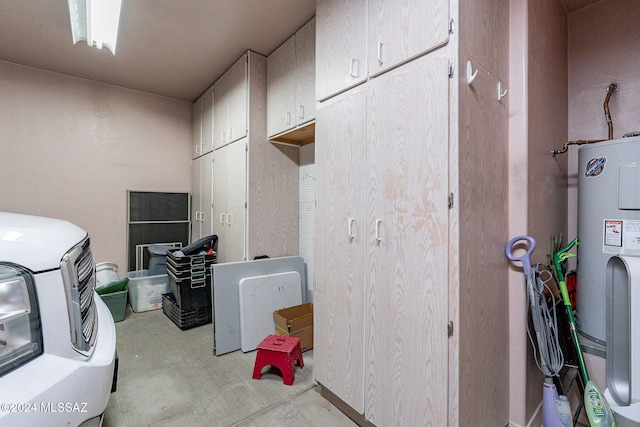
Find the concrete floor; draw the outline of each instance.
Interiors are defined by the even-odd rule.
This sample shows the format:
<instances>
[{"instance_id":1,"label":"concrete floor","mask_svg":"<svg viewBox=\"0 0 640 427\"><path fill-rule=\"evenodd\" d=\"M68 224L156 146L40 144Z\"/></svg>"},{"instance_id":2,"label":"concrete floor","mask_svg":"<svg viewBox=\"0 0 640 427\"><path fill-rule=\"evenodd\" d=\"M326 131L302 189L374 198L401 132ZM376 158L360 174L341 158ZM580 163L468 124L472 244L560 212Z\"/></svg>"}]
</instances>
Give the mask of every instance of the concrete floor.
<instances>
[{"instance_id":1,"label":"concrete floor","mask_svg":"<svg viewBox=\"0 0 640 427\"><path fill-rule=\"evenodd\" d=\"M256 352L243 353L238 351L220 356L212 355L213 328L210 324L183 331L176 326L159 310L134 314L128 305L126 320L116 323L119 364L117 391L112 394L105 414L104 427L151 426L258 426L262 427L309 426L351 427L357 425L320 395L312 379L313 350L303 353L304 369L296 368L294 385L284 385L278 371L266 368L260 380L252 380L252 373Z\"/></svg>"}]
</instances>

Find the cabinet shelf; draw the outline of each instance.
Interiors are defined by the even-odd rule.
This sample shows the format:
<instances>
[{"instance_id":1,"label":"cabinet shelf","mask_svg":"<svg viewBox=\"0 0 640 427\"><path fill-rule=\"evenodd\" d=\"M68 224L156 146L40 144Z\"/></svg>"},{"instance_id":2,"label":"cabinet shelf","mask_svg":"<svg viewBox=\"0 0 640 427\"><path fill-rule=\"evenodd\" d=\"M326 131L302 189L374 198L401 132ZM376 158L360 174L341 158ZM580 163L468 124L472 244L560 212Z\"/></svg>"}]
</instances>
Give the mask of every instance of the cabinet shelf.
<instances>
[{"instance_id":1,"label":"cabinet shelf","mask_svg":"<svg viewBox=\"0 0 640 427\"><path fill-rule=\"evenodd\" d=\"M288 131L270 138L271 142L288 144L301 146L306 144L315 142L315 121L312 122L290 131Z\"/></svg>"}]
</instances>

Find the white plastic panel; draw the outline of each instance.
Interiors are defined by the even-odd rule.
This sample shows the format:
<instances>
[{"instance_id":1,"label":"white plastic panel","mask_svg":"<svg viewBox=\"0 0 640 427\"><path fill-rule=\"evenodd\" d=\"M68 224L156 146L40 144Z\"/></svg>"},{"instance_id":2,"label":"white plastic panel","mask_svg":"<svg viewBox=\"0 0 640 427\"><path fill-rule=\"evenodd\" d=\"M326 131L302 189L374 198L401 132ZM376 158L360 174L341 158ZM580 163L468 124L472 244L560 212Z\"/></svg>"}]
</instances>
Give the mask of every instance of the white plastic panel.
<instances>
[{"instance_id":1,"label":"white plastic panel","mask_svg":"<svg viewBox=\"0 0 640 427\"><path fill-rule=\"evenodd\" d=\"M239 285L241 338L241 351L246 352L255 350L257 346L266 336L275 332L273 312L279 309L302 304L302 291L300 274L296 271L250 277L241 279Z\"/></svg>"}]
</instances>

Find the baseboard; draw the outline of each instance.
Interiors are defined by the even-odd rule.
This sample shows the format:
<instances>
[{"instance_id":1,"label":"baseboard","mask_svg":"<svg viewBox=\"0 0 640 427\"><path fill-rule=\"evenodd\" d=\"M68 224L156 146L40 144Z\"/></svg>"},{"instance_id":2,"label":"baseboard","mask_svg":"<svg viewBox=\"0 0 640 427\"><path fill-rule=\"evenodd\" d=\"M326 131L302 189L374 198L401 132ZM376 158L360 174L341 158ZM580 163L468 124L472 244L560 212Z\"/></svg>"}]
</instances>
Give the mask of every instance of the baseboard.
<instances>
[{"instance_id":1,"label":"baseboard","mask_svg":"<svg viewBox=\"0 0 640 427\"><path fill-rule=\"evenodd\" d=\"M375 425L365 419L364 415L356 411L341 399L321 384L321 383L317 383L320 388L320 394L327 400L336 407L360 427L375 427Z\"/></svg>"}]
</instances>

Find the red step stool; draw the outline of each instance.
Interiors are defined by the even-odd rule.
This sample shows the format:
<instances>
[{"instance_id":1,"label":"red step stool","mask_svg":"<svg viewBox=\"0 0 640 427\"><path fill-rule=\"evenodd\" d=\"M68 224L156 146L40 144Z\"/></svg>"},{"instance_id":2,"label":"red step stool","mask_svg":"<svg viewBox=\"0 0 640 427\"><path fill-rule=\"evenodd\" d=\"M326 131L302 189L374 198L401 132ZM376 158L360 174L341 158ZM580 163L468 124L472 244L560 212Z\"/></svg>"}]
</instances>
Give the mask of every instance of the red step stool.
<instances>
[{"instance_id":1,"label":"red step stool","mask_svg":"<svg viewBox=\"0 0 640 427\"><path fill-rule=\"evenodd\" d=\"M276 367L281 371L283 379L284 385L292 385L294 381L294 377L295 361L302 369L304 365L300 343L300 339L295 337L272 335L268 335L257 347L258 351L256 357L253 374L252 378L260 380L262 367L269 365Z\"/></svg>"}]
</instances>

